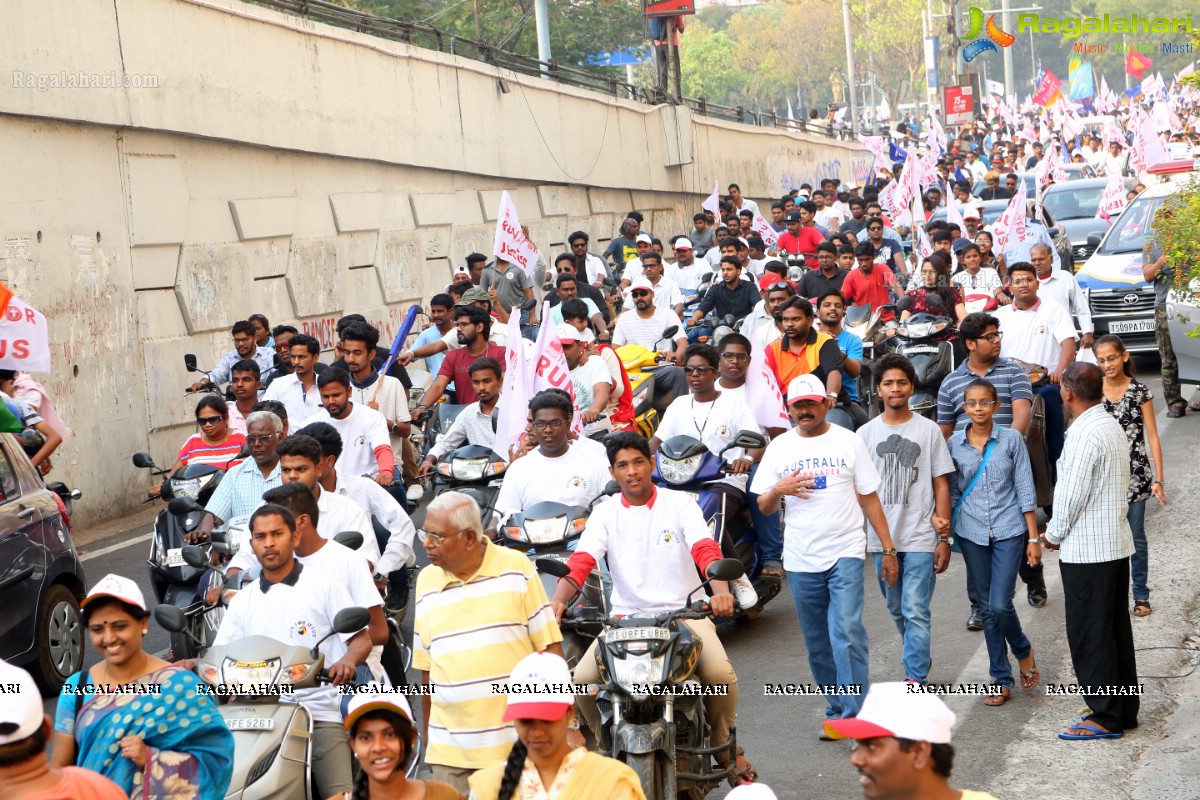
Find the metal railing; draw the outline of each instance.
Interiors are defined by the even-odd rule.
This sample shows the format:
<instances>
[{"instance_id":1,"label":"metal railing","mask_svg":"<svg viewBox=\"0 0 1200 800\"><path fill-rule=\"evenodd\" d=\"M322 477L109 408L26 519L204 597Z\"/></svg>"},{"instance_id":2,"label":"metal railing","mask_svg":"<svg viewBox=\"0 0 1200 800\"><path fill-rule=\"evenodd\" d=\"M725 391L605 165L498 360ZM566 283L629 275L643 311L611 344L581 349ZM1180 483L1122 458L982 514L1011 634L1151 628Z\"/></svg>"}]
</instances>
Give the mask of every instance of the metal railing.
<instances>
[{"instance_id":1,"label":"metal railing","mask_svg":"<svg viewBox=\"0 0 1200 800\"><path fill-rule=\"evenodd\" d=\"M472 59L523 75L548 78L559 83L652 105L667 103L687 106L692 112L701 116L732 121L750 125L811 133L841 139L850 139L849 130L823 122L806 124L805 120L789 120L773 111L757 112L750 109L709 102L705 98L673 97L652 87L636 85L605 74L560 64L554 61L545 62L470 39L445 32L427 24L380 17L320 0L247 0L253 4L325 24L419 47Z\"/></svg>"}]
</instances>

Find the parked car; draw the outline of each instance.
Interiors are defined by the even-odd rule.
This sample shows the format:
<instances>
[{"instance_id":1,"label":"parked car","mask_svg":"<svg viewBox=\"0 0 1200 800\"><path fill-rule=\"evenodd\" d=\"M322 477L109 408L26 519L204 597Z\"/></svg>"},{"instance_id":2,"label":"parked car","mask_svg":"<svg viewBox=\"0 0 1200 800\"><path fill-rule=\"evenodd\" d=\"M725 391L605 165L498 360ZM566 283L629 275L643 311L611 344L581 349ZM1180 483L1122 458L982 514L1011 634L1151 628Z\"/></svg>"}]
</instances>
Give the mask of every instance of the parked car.
<instances>
[{"instance_id":1,"label":"parked car","mask_svg":"<svg viewBox=\"0 0 1200 800\"><path fill-rule=\"evenodd\" d=\"M1071 243L1065 232L1058 223L1055 217L1044 205L1040 219L1046 227L1055 243L1060 258L1060 262L1066 269L1072 269L1074 264ZM984 226L990 226L1005 210L1009 204L1010 200L991 200L974 203L980 210L981 220ZM932 214L929 221L946 220L946 211L943 207Z\"/></svg>"},{"instance_id":2,"label":"parked car","mask_svg":"<svg viewBox=\"0 0 1200 800\"><path fill-rule=\"evenodd\" d=\"M1178 364L1178 377L1181 383L1200 385L1200 339L1188 334L1200 328L1200 279L1192 279L1186 288L1174 289L1168 294L1167 311L1169 319L1169 333Z\"/></svg>"},{"instance_id":3,"label":"parked car","mask_svg":"<svg viewBox=\"0 0 1200 800\"><path fill-rule=\"evenodd\" d=\"M1043 204L1057 222L1070 244L1075 266L1079 269L1091 256L1096 247L1088 244L1088 239L1093 233L1101 236L1108 231L1109 222L1096 217L1096 212L1108 180L1107 178L1091 178L1050 185L1043 194Z\"/></svg>"},{"instance_id":4,"label":"parked car","mask_svg":"<svg viewBox=\"0 0 1200 800\"><path fill-rule=\"evenodd\" d=\"M79 497L60 484L53 484L58 491L48 489L12 434L0 434L0 609L0 658L29 669L46 695L57 693L65 679L81 668L83 657L83 629L78 608L85 591L84 573L70 534L69 500Z\"/></svg>"},{"instance_id":5,"label":"parked car","mask_svg":"<svg viewBox=\"0 0 1200 800\"><path fill-rule=\"evenodd\" d=\"M1070 163L1063 165L1068 175L1068 181L1074 181L1095 178L1098 174L1090 164L1079 164ZM1036 172L1032 171L1015 173L1019 179L1024 181L1028 197L1034 197L1036 186ZM986 181L978 180L972 185L972 194L977 197L986 188ZM1003 176L1010 174L1003 171L1000 185L1004 185Z\"/></svg>"}]
</instances>

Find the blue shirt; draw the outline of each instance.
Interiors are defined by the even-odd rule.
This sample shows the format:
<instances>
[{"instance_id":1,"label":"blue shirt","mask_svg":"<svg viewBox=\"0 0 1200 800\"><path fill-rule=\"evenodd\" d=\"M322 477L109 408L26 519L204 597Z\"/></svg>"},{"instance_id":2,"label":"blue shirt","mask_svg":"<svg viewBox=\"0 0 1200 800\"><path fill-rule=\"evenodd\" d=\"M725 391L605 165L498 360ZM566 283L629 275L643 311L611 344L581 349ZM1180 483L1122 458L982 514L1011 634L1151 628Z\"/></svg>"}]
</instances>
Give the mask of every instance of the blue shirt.
<instances>
[{"instance_id":1,"label":"blue shirt","mask_svg":"<svg viewBox=\"0 0 1200 800\"><path fill-rule=\"evenodd\" d=\"M1036 509L1036 495L1030 463L1023 437L1015 431L994 424L988 445L995 448L982 475L960 506L959 501L982 461L984 455L966 441L966 431L956 431L949 440L948 445L957 471L950 475L951 501L953 512L953 534L979 545L988 546L992 541L1016 537L1028 533L1022 513Z\"/></svg>"},{"instance_id":2,"label":"blue shirt","mask_svg":"<svg viewBox=\"0 0 1200 800\"><path fill-rule=\"evenodd\" d=\"M994 422L1006 428L1011 427L1013 420L1013 401L1022 399L1032 401L1033 393L1031 384L1024 370L1010 359L1000 358L987 370L983 377L995 385L1000 403L994 414ZM954 424L955 431L962 431L971 421L962 406L966 387L980 376L970 370L965 360L944 379L938 393L937 424Z\"/></svg>"},{"instance_id":3,"label":"blue shirt","mask_svg":"<svg viewBox=\"0 0 1200 800\"><path fill-rule=\"evenodd\" d=\"M225 354L212 371L208 375L209 380L214 384L219 385L231 380L231 368L243 358L235 349ZM256 362L260 369L260 380L264 380L273 372L275 365L275 350L269 347L256 347L256 353L248 359Z\"/></svg>"},{"instance_id":4,"label":"blue shirt","mask_svg":"<svg viewBox=\"0 0 1200 800\"><path fill-rule=\"evenodd\" d=\"M855 334L846 330L842 330L837 337L837 343L846 358L853 359L861 362L863 358L863 346L861 338ZM844 368L842 374L842 386L851 401L858 402L859 398L857 387L857 378L852 378Z\"/></svg>"},{"instance_id":5,"label":"blue shirt","mask_svg":"<svg viewBox=\"0 0 1200 800\"><path fill-rule=\"evenodd\" d=\"M268 477L264 478L254 458L248 458L239 465L231 469L225 474L206 507L207 511L223 522L238 517L250 515L264 503L262 496L266 491L282 485L280 464L278 461Z\"/></svg>"},{"instance_id":6,"label":"blue shirt","mask_svg":"<svg viewBox=\"0 0 1200 800\"><path fill-rule=\"evenodd\" d=\"M445 334L440 331L436 326L432 325L420 333L413 348L416 349L436 342L442 339ZM444 353L439 353L424 358L426 368L430 375L435 376L438 374L445 355Z\"/></svg>"}]
</instances>

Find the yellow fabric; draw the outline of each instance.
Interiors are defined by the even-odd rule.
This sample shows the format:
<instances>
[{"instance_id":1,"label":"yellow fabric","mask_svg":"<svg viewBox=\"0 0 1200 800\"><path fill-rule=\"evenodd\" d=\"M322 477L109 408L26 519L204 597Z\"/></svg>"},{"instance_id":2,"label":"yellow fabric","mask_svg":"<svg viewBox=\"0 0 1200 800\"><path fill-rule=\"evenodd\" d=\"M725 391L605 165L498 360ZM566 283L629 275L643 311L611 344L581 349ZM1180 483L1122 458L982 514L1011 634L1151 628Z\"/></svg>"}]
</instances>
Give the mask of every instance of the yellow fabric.
<instances>
[{"instance_id":1,"label":"yellow fabric","mask_svg":"<svg viewBox=\"0 0 1200 800\"><path fill-rule=\"evenodd\" d=\"M550 792L546 793L536 769L530 761L526 760L517 796L517 800L581 800L587 798L604 798L608 800L646 800L638 779L631 768L616 760L579 748L568 754ZM472 800L497 800L505 766L503 761L475 773L470 779ZM564 785L560 785L559 778L565 768L569 773ZM527 794L527 786L536 787L534 794Z\"/></svg>"},{"instance_id":2,"label":"yellow fabric","mask_svg":"<svg viewBox=\"0 0 1200 800\"><path fill-rule=\"evenodd\" d=\"M507 696L493 687L505 683L517 663L532 652L543 650L562 639L541 582L531 562L524 554L488 543L480 570L464 583L435 565L424 567L417 580L414 631L413 667L430 673L428 681L436 687L432 702L426 763L478 769L505 758L516 738L511 723L502 722Z\"/></svg>"}]
</instances>

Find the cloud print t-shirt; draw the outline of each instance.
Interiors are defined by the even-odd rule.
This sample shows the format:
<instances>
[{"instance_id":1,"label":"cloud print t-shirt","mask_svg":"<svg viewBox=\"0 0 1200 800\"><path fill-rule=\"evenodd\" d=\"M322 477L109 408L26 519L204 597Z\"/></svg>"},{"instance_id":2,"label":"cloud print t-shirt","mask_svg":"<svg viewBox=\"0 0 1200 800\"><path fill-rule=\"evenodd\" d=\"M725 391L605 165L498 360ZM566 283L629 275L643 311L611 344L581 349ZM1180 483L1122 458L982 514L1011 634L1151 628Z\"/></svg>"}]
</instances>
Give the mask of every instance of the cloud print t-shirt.
<instances>
[{"instance_id":1,"label":"cloud print t-shirt","mask_svg":"<svg viewBox=\"0 0 1200 800\"><path fill-rule=\"evenodd\" d=\"M937 423L915 414L906 422L899 425L886 425L881 417L876 417L858 431L858 435L863 439L881 477L878 491L895 548L902 552L932 552L937 544L937 536L931 521L936 506L931 478L954 473L955 466ZM868 552L881 552L882 546L876 533L868 522Z\"/></svg>"}]
</instances>

